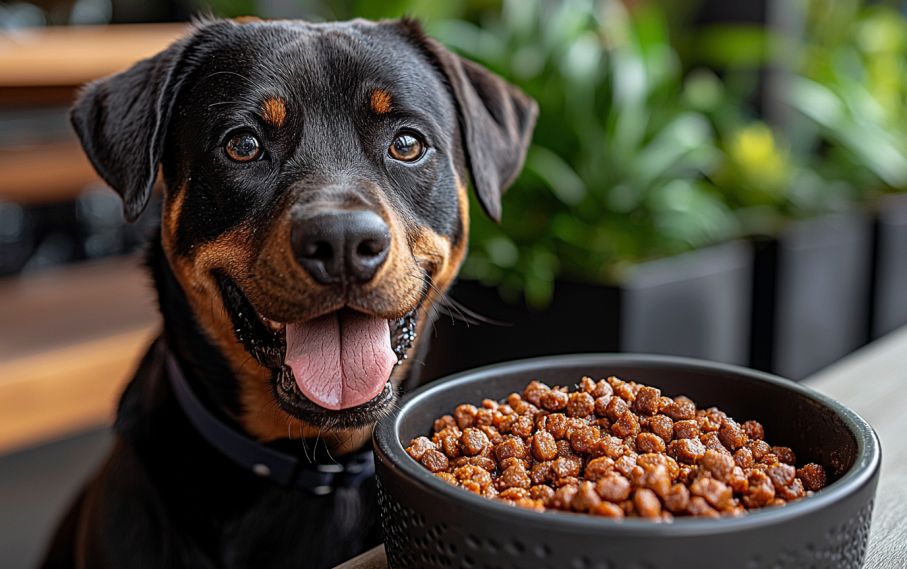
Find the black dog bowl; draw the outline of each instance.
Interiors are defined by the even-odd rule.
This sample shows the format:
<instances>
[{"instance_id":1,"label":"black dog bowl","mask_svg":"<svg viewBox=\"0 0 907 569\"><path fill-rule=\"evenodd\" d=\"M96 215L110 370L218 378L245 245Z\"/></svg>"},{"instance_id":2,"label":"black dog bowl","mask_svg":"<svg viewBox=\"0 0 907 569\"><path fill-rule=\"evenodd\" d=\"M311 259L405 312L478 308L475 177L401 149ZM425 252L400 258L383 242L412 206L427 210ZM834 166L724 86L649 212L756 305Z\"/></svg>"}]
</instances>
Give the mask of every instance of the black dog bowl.
<instances>
[{"instance_id":1,"label":"black dog bowl","mask_svg":"<svg viewBox=\"0 0 907 569\"><path fill-rule=\"evenodd\" d=\"M822 395L779 377L732 366L671 357L622 355L579 355L542 358L492 366L460 374L418 389L404 399L396 412L379 423L374 434L379 495L389 565L393 568L436 567L670 569L713 567L727 569L785 568L859 568L863 562L881 456L879 442L869 425L851 410ZM701 408L717 406L738 420L756 419L764 425L768 442L793 448L799 464L816 462L825 468L830 484L813 496L781 507L758 510L736 518L700 519L678 518L668 525L637 519L615 520L561 512L538 513L487 500L439 480L406 454L403 446L417 436L430 435L433 421L466 401L477 405L485 397L500 399L515 391L521 392L533 378L551 385L574 385L585 374L597 379L613 375L660 388L666 396L687 395Z\"/></svg>"}]
</instances>

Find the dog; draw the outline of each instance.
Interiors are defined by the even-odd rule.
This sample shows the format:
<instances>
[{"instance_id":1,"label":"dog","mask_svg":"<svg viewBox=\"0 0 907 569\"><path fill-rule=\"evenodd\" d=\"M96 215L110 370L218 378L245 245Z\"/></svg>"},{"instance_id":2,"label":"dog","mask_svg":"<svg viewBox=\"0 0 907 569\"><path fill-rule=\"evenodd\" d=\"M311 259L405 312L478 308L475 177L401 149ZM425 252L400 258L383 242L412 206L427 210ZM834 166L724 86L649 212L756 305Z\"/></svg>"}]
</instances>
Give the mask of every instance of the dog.
<instances>
[{"instance_id":1,"label":"dog","mask_svg":"<svg viewBox=\"0 0 907 569\"><path fill-rule=\"evenodd\" d=\"M43 567L107 568L332 567L382 542L375 487L368 455L370 427L393 407L405 384L415 384L433 309L454 279L466 252L469 215L468 178L485 213L499 221L502 194L521 169L538 111L534 100L484 68L449 52L411 20L312 24L299 21L213 20L197 21L189 34L159 54L83 89L70 120L95 170L123 199L125 219L135 221L147 206L160 171L164 184L162 220L146 254L163 317L163 331L142 359L118 406L113 450L64 517L43 560Z\"/></svg>"}]
</instances>

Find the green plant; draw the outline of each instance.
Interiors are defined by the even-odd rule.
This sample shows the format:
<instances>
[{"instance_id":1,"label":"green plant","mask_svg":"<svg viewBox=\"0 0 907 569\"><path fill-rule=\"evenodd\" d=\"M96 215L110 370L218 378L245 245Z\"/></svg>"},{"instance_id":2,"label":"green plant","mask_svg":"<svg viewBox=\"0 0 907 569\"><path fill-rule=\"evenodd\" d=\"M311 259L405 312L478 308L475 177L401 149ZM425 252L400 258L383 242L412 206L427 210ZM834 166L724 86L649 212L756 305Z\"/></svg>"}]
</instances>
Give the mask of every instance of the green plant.
<instances>
[{"instance_id":1,"label":"green plant","mask_svg":"<svg viewBox=\"0 0 907 569\"><path fill-rule=\"evenodd\" d=\"M856 199L869 200L878 192L907 190L907 19L895 9L885 4L866 5L862 0L812 0L804 5L806 20L803 56L789 94L791 104L808 119L798 126L804 144L820 150L815 159L816 169L826 177L847 183Z\"/></svg>"},{"instance_id":2,"label":"green plant","mask_svg":"<svg viewBox=\"0 0 907 569\"><path fill-rule=\"evenodd\" d=\"M518 298L522 293L530 306L542 307L551 299L555 277L599 283L618 282L624 269L632 263L724 240L739 233L735 218L707 177L723 160L709 119L689 101L708 97L697 83L687 85L701 92L685 92L680 62L669 43L663 14L655 5L643 4L630 13L618 0L505 0L499 19L486 18L480 26L457 20L434 23L429 31L456 50L500 73L539 101L541 112L524 172L504 198L504 217L500 226L489 221L473 206L470 251L462 275L498 287L505 298Z\"/></svg>"}]
</instances>

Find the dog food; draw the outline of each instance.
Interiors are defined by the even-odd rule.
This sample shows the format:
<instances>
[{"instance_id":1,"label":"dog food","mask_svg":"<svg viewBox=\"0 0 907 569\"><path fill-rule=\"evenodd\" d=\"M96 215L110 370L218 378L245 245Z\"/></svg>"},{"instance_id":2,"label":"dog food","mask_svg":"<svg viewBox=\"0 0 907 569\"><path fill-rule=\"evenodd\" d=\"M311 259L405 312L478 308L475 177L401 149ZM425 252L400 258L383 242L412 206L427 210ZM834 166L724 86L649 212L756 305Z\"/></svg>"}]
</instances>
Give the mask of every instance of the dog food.
<instances>
[{"instance_id":1,"label":"dog food","mask_svg":"<svg viewBox=\"0 0 907 569\"><path fill-rule=\"evenodd\" d=\"M538 511L553 509L617 518L639 517L668 522L675 516L702 516L741 515L751 509L782 505L813 494L827 484L822 465L808 464L797 470L795 453L788 447L768 445L762 424L751 420L740 424L717 408L701 410L688 397L664 397L659 389L612 377L597 382L584 376L576 391L532 381L521 395L513 392L503 403L485 399L479 408L465 403L433 423L433 436L414 439L406 450L411 457L444 481L489 499Z\"/></svg>"}]
</instances>

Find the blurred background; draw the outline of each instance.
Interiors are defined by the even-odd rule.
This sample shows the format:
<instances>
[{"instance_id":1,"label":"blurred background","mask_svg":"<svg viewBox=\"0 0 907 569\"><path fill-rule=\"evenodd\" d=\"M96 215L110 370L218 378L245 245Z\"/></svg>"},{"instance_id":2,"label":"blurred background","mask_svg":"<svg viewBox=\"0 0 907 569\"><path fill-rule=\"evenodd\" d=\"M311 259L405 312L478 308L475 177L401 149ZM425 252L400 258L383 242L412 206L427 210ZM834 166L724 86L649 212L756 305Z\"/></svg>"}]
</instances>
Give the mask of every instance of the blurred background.
<instances>
[{"instance_id":1,"label":"blurred background","mask_svg":"<svg viewBox=\"0 0 907 569\"><path fill-rule=\"evenodd\" d=\"M626 351L682 355L740 364L801 380L907 321L907 2L856 0L298 0L38 0L0 3L0 567L34 566L58 514L107 449L113 407L133 367L159 327L152 288L139 263L141 246L158 221L161 196L136 224L123 223L119 198L95 176L67 123L67 110L82 83L113 73L159 51L183 33L194 15L326 19L420 17L429 34L515 83L540 102L540 116L524 171L503 198L503 223L494 224L473 204L469 254L451 296L454 302L434 323L431 353L418 364L426 381L478 365L545 354L593 351ZM470 311L497 323L475 323Z\"/></svg>"}]
</instances>

